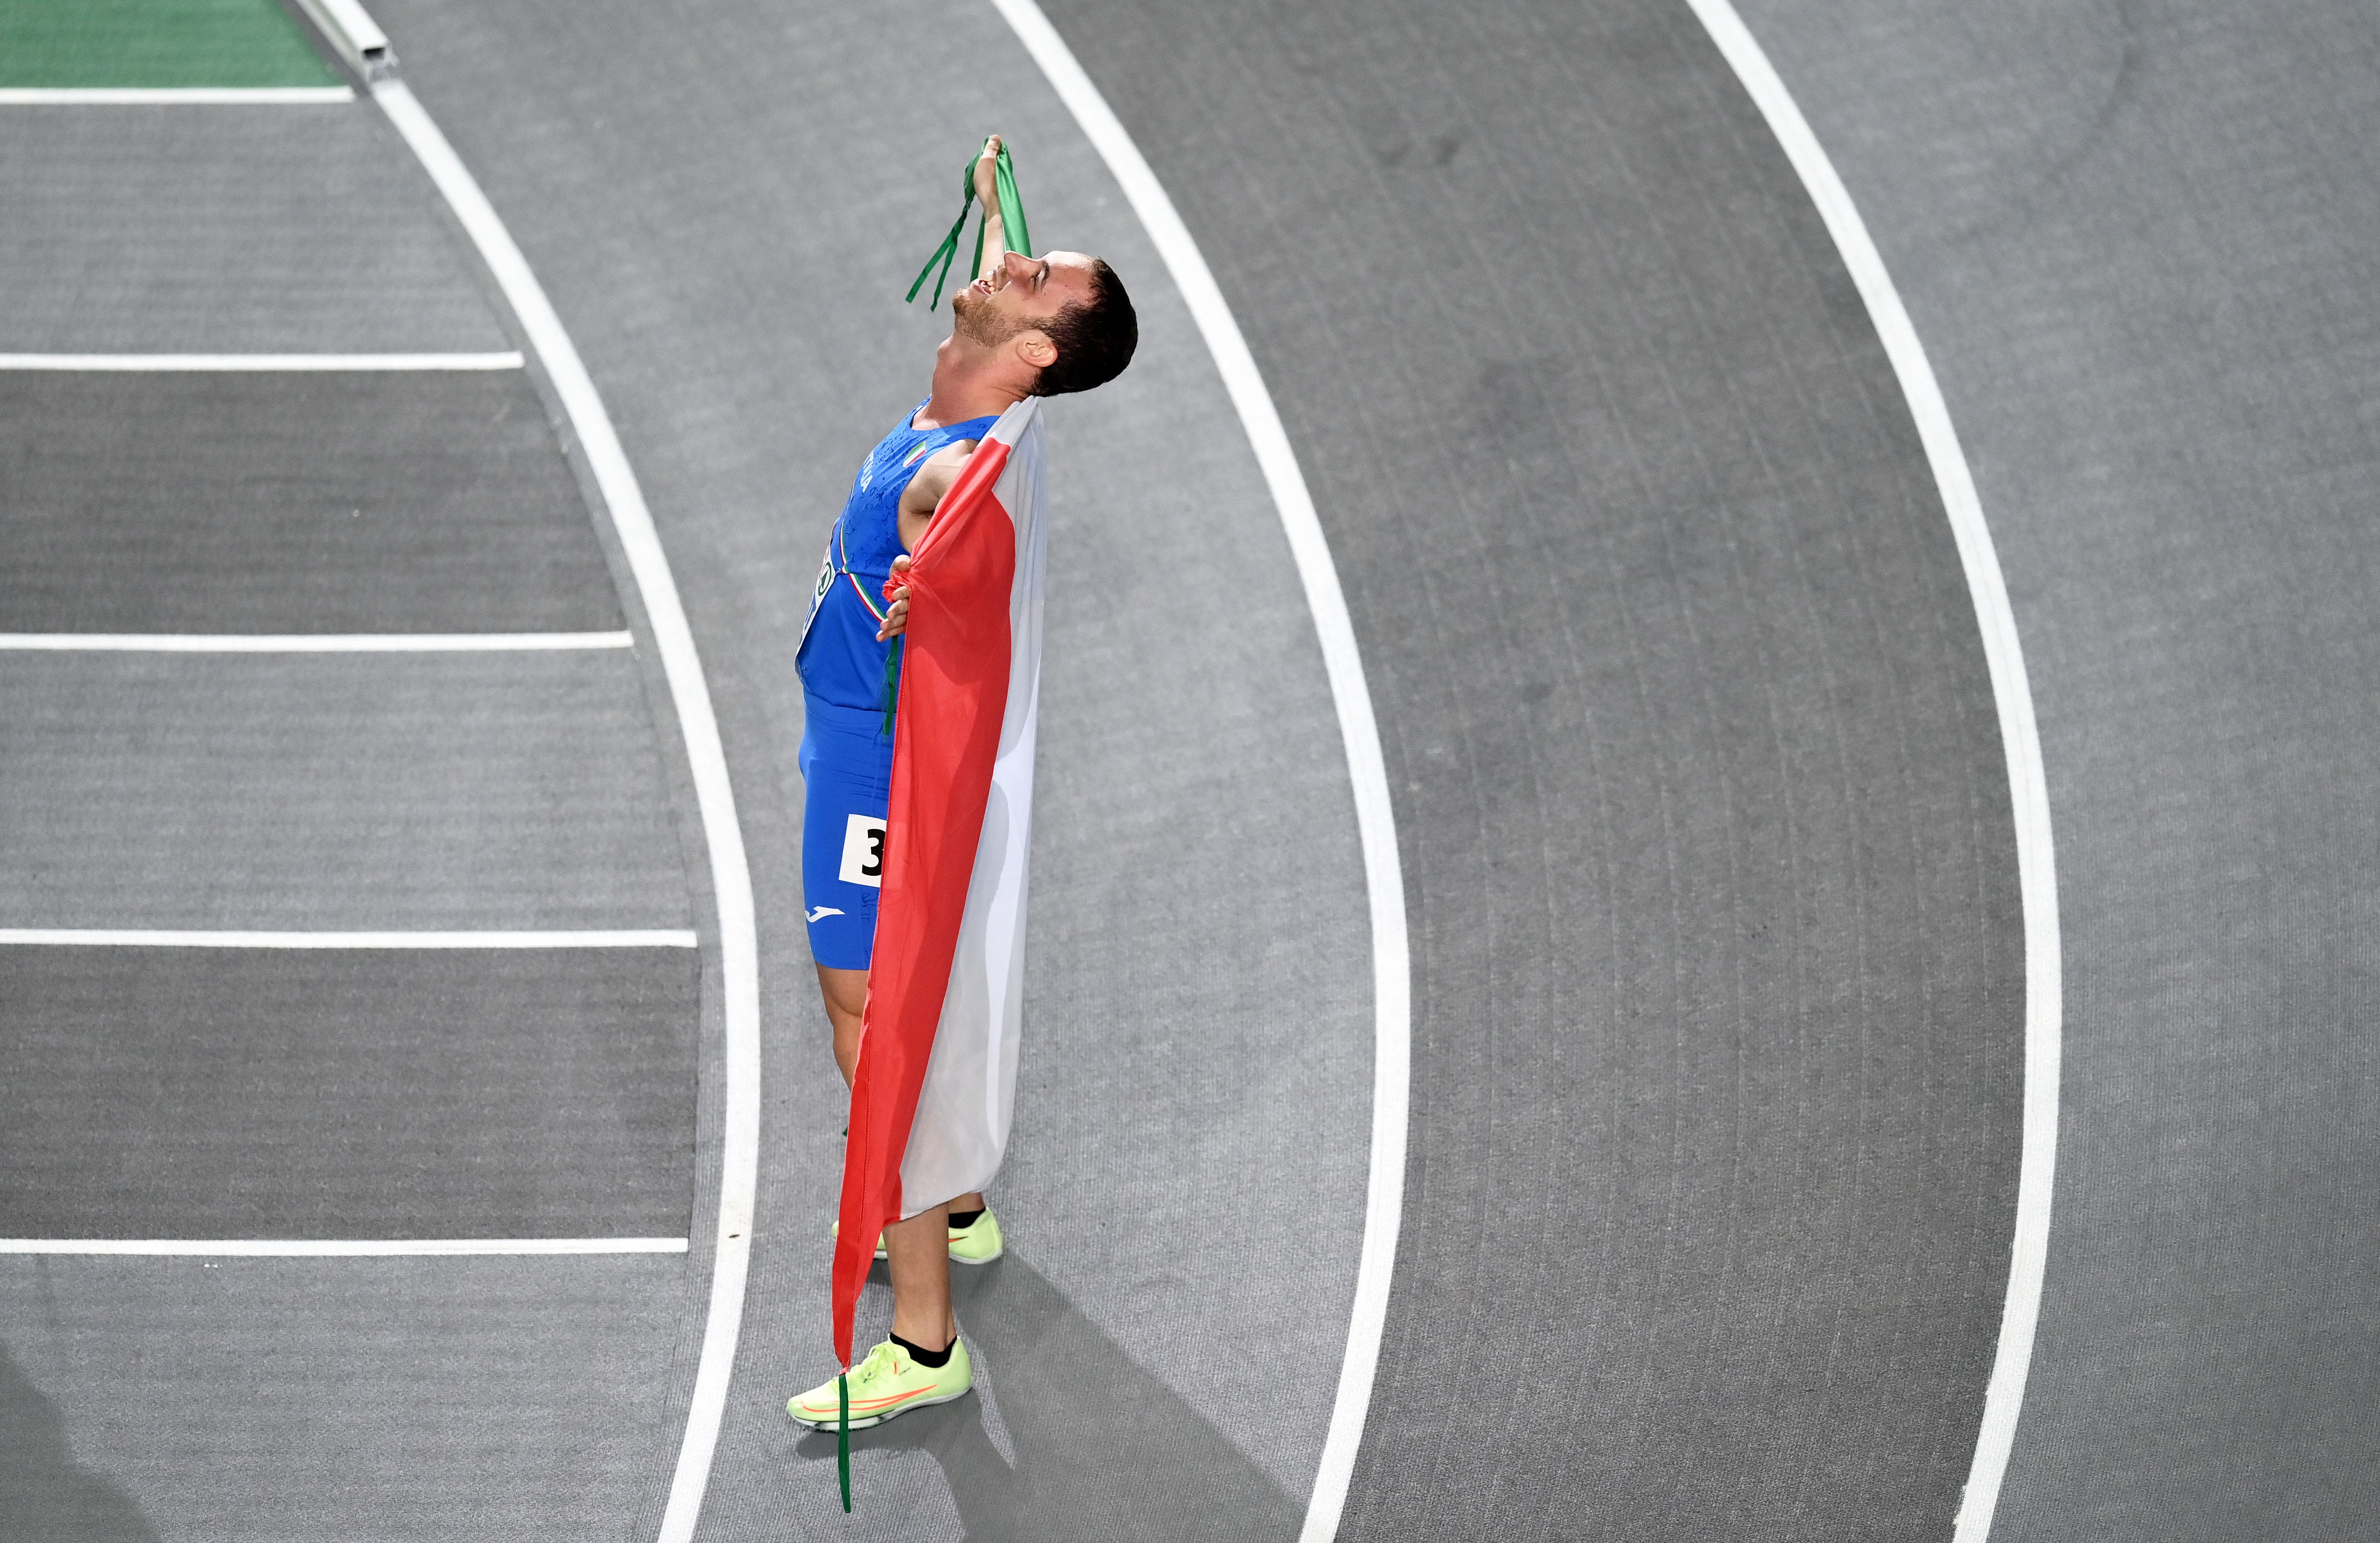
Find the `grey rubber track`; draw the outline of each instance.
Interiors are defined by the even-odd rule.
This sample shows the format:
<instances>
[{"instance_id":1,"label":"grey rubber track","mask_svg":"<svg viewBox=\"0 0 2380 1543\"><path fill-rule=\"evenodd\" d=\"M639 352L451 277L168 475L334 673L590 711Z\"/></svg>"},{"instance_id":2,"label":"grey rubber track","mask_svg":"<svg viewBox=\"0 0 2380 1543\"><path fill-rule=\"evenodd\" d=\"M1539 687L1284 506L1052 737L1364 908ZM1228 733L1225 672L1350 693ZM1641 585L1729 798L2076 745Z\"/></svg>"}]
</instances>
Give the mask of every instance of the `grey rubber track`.
<instances>
[{"instance_id":1,"label":"grey rubber track","mask_svg":"<svg viewBox=\"0 0 2380 1543\"><path fill-rule=\"evenodd\" d=\"M363 929L684 927L690 924L686 863L669 813L669 787L634 660L626 650L438 654L7 653L0 687L0 910L14 927Z\"/></svg>"},{"instance_id":2,"label":"grey rubber track","mask_svg":"<svg viewBox=\"0 0 2380 1543\"><path fill-rule=\"evenodd\" d=\"M1 947L0 1233L80 1236L694 1235L692 1254L595 1257L317 1259L0 1257L0 1536L42 1538L581 1538L615 1533L667 1476L671 1403L707 1284L706 1196L716 1196L716 1079L695 1076L720 1044L716 954L693 950L309 953ZM33 371L6 379L5 601L14 628L245 631L625 628L644 638L634 652L232 655L0 651L0 926L341 929L709 927L701 855L674 727L638 602L602 587L618 565L525 375L141 379ZM500 350L509 344L420 171L371 106L0 109L0 350Z\"/></svg>"},{"instance_id":3,"label":"grey rubber track","mask_svg":"<svg viewBox=\"0 0 2380 1543\"><path fill-rule=\"evenodd\" d=\"M423 205L426 183L382 117L366 106L0 106L0 352L382 352L505 350L511 346L457 246Z\"/></svg>"},{"instance_id":4,"label":"grey rubber track","mask_svg":"<svg viewBox=\"0 0 2380 1543\"><path fill-rule=\"evenodd\" d=\"M1415 1089L1405 1217L1380 1370L1342 1536L1350 1539L1924 1537L1947 1534L1972 1452L2007 1279L2021 1092L2022 957L2010 804L1973 608L1901 395L1824 228L1756 113L1686 6L1664 3L1093 5L1057 0L1050 12L1150 157L1220 273L1300 451L1344 579L1383 728L1415 928Z\"/></svg>"},{"instance_id":5,"label":"grey rubber track","mask_svg":"<svg viewBox=\"0 0 2380 1543\"><path fill-rule=\"evenodd\" d=\"M692 949L305 951L76 946L0 948L0 1236L57 1238L323 1238L686 1236L691 1204L694 1102L690 1085L698 961Z\"/></svg>"},{"instance_id":6,"label":"grey rubber track","mask_svg":"<svg viewBox=\"0 0 2380 1543\"><path fill-rule=\"evenodd\" d=\"M1387 1362L1349 1536L1894 1536L1947 1524L1965 1469L2006 1273L2021 1028L2012 837L1973 610L1897 388L1799 186L1687 12L1637 6L1569 21L1511 6L1480 16L1056 13L1154 155L1232 289L1321 495L1383 708L1420 944L1415 1157ZM791 458L767 426L865 445L907 402L898 334L842 297L907 279L901 237L936 216L896 207L934 143L990 126L956 110L996 83L1004 122L1038 94L989 16L922 7L779 16L695 5L558 32L516 12L398 5L415 82L506 210L612 395L692 593L720 597L704 640L725 690L771 716L782 767L791 685L737 679L770 630L786 639L808 543L691 490L832 507L850 450ZM1220 1098L1194 1119L1142 1103L1096 1146L1097 1100L1050 1100L1067 1148L1049 1148L1027 1087L1010 1197L1036 1200L1036 1161L1075 1165L1075 1209L1023 1210L1017 1256L1099 1326L1153 1296L1075 1240L1103 1190L1172 1206L1219 1192L1236 1206L1230 1271L1173 1261L1206 1363L1328 1387L1344 1308L1306 1290L1291 1298L1329 1328L1323 1355L1288 1354L1231 1299L1280 1300L1298 1253L1248 1246L1254 1217L1333 1221L1303 1170L1213 1143L1247 1054L1210 1060ZM871 1536L1287 1536L1304 1476L1282 1505L1224 1466L1189 1517L1165 1501L1201 1450L1161 1400L1122 1403L1067 1445L1039 1464L993 1355L980 1409L862 1444L862 1527ZM708 1520L724 1537L818 1514L818 1455L768 1432L818 1310L787 1266L823 1256L819 1197L829 1141L771 1188L745 1356ZM1037 978L1038 1027L1115 1057L1098 1094L1187 1079ZM1104 889L1036 969L1145 970L1152 950ZM1159 818L1147 893L1178 929L1185 880L1244 881L1249 863L1183 863L1180 786L1134 789ZM1118 1354L1165 1366L1166 1319L1142 1311L1143 1334L1077 1335L1053 1385L1079 1402L1120 1388ZM1245 692L1291 707L1266 669L1160 705L1224 726ZM1178 954L1184 987L1247 953L1230 931ZM1082 903L1061 860L1037 874L1036 917ZM1164 1379L1228 1435L1251 1400L1208 1403L1189 1370ZM740 553L775 553L776 590L713 577ZM1090 1509L1123 1470L1150 1502L1128 1521ZM997 1276L967 1305L989 1348L1005 1327ZM966 1485L978 1433L1019 1481ZM749 236L758 190L781 201L776 245ZM1224 829L1246 818L1246 784L1216 782ZM1421 178L1444 213L1421 220L1394 193ZM727 383L776 393L773 414L727 403ZM1068 764L1055 687L1045 767ZM833 158L810 156L807 122L834 122ZM1111 788L1143 763L1080 760ZM1121 695L1094 699L1127 722L1156 716ZM1093 460L1125 458L1121 414ZM841 225L820 250L797 213Z\"/></svg>"},{"instance_id":7,"label":"grey rubber track","mask_svg":"<svg viewBox=\"0 0 2380 1543\"><path fill-rule=\"evenodd\" d=\"M184 374L0 372L0 493L9 516L0 526L0 632L451 633L614 630L625 624L587 512L526 372Z\"/></svg>"},{"instance_id":8,"label":"grey rubber track","mask_svg":"<svg viewBox=\"0 0 2380 1543\"><path fill-rule=\"evenodd\" d=\"M667 1440L653 1391L669 1376L685 1259L669 1256L387 1259L0 1258L0 1319L9 1325L0 1360L0 1536L30 1543L136 1543L183 1538L302 1543L337 1537L431 1543L462 1537L569 1543L618 1537L640 1480Z\"/></svg>"},{"instance_id":9,"label":"grey rubber track","mask_svg":"<svg viewBox=\"0 0 2380 1543\"><path fill-rule=\"evenodd\" d=\"M2057 836L2067 986L2061 1148L2040 1334L1995 1539L2318 1540L2380 1537L2380 1062L2372 1031L2380 906L2374 906L2372 768L2380 756L2371 683L2380 675L2373 490L2380 474L2380 25L2369 6L2170 3L1983 9L1924 0L1813 6L1753 0L1744 8L1859 200L1935 361L1999 545L2038 702Z\"/></svg>"},{"instance_id":10,"label":"grey rubber track","mask_svg":"<svg viewBox=\"0 0 2380 1543\"><path fill-rule=\"evenodd\" d=\"M547 286L619 422L685 593L720 711L760 909L766 1070L760 1212L742 1345L701 1535L1070 1539L1293 1537L1322 1443L1352 1301L1369 1127L1370 954L1352 799L1315 635L1276 516L1202 343L1116 188L996 12L977 3L667 4L569 15L532 6L407 0L376 6L417 91L482 181ZM791 669L810 577L859 458L920 398L949 312L903 309L899 296L952 217L952 184L975 138L996 127L1014 138L1037 238L1108 253L1140 306L1142 354L1113 388L1050 405L1051 575L1038 759L1026 1037L1010 1159L991 1195L1010 1230L1012 1257L962 1281L961 1324L983 1353L985 1394L856 1441L856 1514L840 1513L832 1451L799 1441L783 1404L832 1371L825 1277L845 1106L801 931L798 858L800 690ZM1247 1395L1254 1363L1292 1371L1261 1400ZM882 1334L887 1304L877 1292L862 1306L861 1341Z\"/></svg>"},{"instance_id":11,"label":"grey rubber track","mask_svg":"<svg viewBox=\"0 0 2380 1543\"><path fill-rule=\"evenodd\" d=\"M1390 759L1416 942L1414 1159L1386 1351L1344 1537L1941 1537L1964 1473L2007 1270L2022 1007L2012 842L1973 614L1895 384L1792 174L1682 6L1060 4L1050 12L1142 142L1214 262L1287 417L1345 576ZM686 0L558 30L534 10L399 0L381 6L420 90L524 239L618 413L693 605L760 873L771 1080L759 1269L706 1536L1289 1537L1311 1474L1352 1277L1368 1022L1358 876L1327 698L1261 493L1191 334L1111 189L989 11L953 4L754 11ZM1999 1537L2374 1537L2370 800L2374 321L2374 25L2362 9L2168 5L1982 15L1925 0L1815 8L1751 1L1745 11L1852 184L1940 371L2002 549L2040 702L2065 889L2069 1039L2058 1214L2040 1342ZM1003 1188L1016 1254L958 1282L983 1394L860 1440L861 1513L831 1515L832 1450L793 1439L774 1406L823 1367L824 1227L838 1108L797 936L789 652L818 529L933 335L846 300L897 289L947 213L920 168L992 119L1017 135L1039 228L1089 230L1142 296L1150 349L1126 383L1058 414L1060 552L1043 776L1058 808L1037 846L1035 1048ZM228 1514L257 1537L650 1534L691 1355L682 1261L79 1261L0 1260L0 1515L102 1537L204 1536ZM352 315L326 301L296 324L143 277L142 236L86 311L50 293L20 346L103 346L114 295L172 295L201 338L347 338ZM4 122L7 282L110 238L13 218L47 170ZM1326 1393L1250 1409L1245 1376L1288 1367ZM13 725L79 690L10 669ZM229 275L247 249L212 225L190 237ZM391 270L451 315L436 263ZM1245 1007L1288 982L1277 1021Z\"/></svg>"}]
</instances>

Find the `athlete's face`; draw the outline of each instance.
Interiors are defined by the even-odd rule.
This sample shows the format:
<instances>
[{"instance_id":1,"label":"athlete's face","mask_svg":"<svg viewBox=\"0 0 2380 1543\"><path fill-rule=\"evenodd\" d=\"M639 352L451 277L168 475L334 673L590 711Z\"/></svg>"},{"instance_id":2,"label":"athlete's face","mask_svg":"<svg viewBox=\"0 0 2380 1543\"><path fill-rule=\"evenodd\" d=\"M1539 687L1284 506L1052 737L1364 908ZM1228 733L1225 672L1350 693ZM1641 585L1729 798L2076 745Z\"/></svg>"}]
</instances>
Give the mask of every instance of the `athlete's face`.
<instances>
[{"instance_id":1,"label":"athlete's face","mask_svg":"<svg viewBox=\"0 0 2380 1543\"><path fill-rule=\"evenodd\" d=\"M993 273L967 286L953 298L956 330L972 342L992 347L1030 332L1038 332L1069 305L1088 303L1092 297L1092 258L1076 252L1052 252L1035 260L1011 251Z\"/></svg>"}]
</instances>

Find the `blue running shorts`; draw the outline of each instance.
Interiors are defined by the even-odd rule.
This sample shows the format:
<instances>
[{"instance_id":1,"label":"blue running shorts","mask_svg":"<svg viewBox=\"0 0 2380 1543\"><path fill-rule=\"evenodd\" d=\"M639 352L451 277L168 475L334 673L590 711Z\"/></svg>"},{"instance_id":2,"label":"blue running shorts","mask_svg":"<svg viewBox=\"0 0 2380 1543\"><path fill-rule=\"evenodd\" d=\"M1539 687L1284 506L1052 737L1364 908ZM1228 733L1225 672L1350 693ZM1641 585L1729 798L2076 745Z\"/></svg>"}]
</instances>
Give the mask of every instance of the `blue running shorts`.
<instances>
[{"instance_id":1,"label":"blue running shorts","mask_svg":"<svg viewBox=\"0 0 2380 1543\"><path fill-rule=\"evenodd\" d=\"M809 943L816 964L834 968L867 969L870 963L880 890L892 749L881 709L856 710L830 704L806 692L806 725L797 762L805 783L802 861L804 901Z\"/></svg>"}]
</instances>

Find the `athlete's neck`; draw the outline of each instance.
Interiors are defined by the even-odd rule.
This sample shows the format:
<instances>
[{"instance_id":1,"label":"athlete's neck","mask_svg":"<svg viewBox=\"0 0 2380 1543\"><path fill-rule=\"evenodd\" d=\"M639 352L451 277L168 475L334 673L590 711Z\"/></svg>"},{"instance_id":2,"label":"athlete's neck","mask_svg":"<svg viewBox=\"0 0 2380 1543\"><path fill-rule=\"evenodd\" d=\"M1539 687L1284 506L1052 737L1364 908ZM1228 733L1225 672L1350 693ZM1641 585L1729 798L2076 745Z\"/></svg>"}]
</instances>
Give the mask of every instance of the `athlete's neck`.
<instances>
[{"instance_id":1,"label":"athlete's neck","mask_svg":"<svg viewBox=\"0 0 2380 1543\"><path fill-rule=\"evenodd\" d=\"M938 348L929 398L911 421L915 429L933 429L980 418L997 416L1028 395L1034 373L1023 369L1008 348L983 349L954 331Z\"/></svg>"}]
</instances>

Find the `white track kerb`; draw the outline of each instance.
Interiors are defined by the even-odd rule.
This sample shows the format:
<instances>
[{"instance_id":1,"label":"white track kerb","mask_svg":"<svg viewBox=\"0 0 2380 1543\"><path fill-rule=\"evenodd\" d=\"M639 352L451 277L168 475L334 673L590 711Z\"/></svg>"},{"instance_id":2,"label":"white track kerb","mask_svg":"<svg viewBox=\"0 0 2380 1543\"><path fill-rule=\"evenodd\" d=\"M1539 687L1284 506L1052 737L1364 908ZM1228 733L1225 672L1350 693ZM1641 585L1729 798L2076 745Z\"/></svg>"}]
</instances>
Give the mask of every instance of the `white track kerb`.
<instances>
[{"instance_id":1,"label":"white track kerb","mask_svg":"<svg viewBox=\"0 0 2380 1543\"><path fill-rule=\"evenodd\" d=\"M1401 1221L1410 1081L1410 973L1402 880L1383 753L1349 613L1323 530L1292 445L1246 342L1193 237L1124 128L1034 0L992 0L1106 163L1146 228L1201 331L1268 483L1313 614L1342 732L1365 864L1374 961L1375 1034L1373 1113L1365 1228L1348 1340L1330 1421L1299 1543L1325 1543L1336 1536L1368 1409L1385 1320Z\"/></svg>"},{"instance_id":2,"label":"white track kerb","mask_svg":"<svg viewBox=\"0 0 2380 1543\"><path fill-rule=\"evenodd\" d=\"M2025 1068L2021 1165L2010 1277L1978 1440L1955 1525L1954 1543L1985 1543L2021 1412L2035 1333L2048 1238L2057 1145L2062 1038L2062 968L2050 813L2034 711L2013 614L1976 490L1936 379L1900 298L1852 200L1789 91L1728 0L1688 0L1767 120L1827 225L1863 298L1906 396L1940 492L1973 601L1994 690L2013 808L2025 946Z\"/></svg>"},{"instance_id":3,"label":"white track kerb","mask_svg":"<svg viewBox=\"0 0 2380 1543\"><path fill-rule=\"evenodd\" d=\"M755 1202L759 1132L759 1045L755 917L750 877L719 730L690 628L648 506L600 395L537 279L480 188L407 86L391 77L373 81L372 94L429 173L492 273L563 403L613 523L645 608L681 728L705 837L716 904L724 988L724 1140L715 1258L708 1313L687 1423L659 1536L666 1543L684 1543L693 1536L711 1465L740 1330Z\"/></svg>"}]
</instances>

